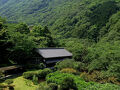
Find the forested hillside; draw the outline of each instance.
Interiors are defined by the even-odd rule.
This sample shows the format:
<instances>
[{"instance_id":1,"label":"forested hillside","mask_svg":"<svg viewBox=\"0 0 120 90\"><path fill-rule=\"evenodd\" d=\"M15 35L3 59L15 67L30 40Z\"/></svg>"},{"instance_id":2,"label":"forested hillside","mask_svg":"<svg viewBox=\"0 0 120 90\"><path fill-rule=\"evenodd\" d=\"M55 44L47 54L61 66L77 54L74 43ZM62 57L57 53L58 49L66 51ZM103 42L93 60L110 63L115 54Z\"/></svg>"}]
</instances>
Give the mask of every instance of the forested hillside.
<instances>
[{"instance_id":1,"label":"forested hillside","mask_svg":"<svg viewBox=\"0 0 120 90\"><path fill-rule=\"evenodd\" d=\"M43 25L47 25L55 32L53 33L57 33L58 37L66 38L71 37L84 38L88 38L93 40L96 42L100 39L101 35L102 37L104 32L104 34L106 33L102 30L104 26L105 27L112 15L116 14L120 9L120 5L119 0L61 0L19 0L2 0L0 3L0 15L4 17L4 16L7 17L10 22L25 22L29 24L35 24L39 23Z\"/></svg>"}]
</instances>

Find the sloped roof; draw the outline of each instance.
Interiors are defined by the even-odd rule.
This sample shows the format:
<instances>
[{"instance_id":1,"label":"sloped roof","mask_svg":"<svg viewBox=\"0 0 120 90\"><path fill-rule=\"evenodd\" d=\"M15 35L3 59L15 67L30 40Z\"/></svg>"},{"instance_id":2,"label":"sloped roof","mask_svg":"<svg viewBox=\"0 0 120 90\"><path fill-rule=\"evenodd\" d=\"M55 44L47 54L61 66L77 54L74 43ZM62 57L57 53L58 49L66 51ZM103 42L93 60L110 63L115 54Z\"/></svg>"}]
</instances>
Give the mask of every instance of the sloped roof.
<instances>
[{"instance_id":1,"label":"sloped roof","mask_svg":"<svg viewBox=\"0 0 120 90\"><path fill-rule=\"evenodd\" d=\"M43 58L50 58L63 57L68 57L72 56L72 53L71 53L65 49L63 48L38 48L40 49L36 49L35 51L40 54Z\"/></svg>"}]
</instances>

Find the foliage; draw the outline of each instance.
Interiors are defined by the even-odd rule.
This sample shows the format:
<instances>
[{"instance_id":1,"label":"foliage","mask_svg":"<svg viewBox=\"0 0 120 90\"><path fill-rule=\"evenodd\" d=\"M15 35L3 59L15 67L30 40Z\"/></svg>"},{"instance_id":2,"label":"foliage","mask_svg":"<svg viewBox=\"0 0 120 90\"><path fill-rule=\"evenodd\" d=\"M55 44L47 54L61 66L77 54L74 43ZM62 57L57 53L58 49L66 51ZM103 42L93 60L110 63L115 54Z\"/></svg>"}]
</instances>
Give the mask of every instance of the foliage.
<instances>
[{"instance_id":1,"label":"foliage","mask_svg":"<svg viewBox=\"0 0 120 90\"><path fill-rule=\"evenodd\" d=\"M60 62L57 62L55 66L58 70L60 70L66 68L74 68L75 70L75 61L71 59L67 59Z\"/></svg>"},{"instance_id":2,"label":"foliage","mask_svg":"<svg viewBox=\"0 0 120 90\"><path fill-rule=\"evenodd\" d=\"M30 31L27 25L28 24L23 23L19 23L21 24L16 25L15 30L17 32L19 32L23 34L24 32L24 34L28 34Z\"/></svg>"},{"instance_id":3,"label":"foliage","mask_svg":"<svg viewBox=\"0 0 120 90\"><path fill-rule=\"evenodd\" d=\"M49 74L46 78L48 84L49 83L55 83L60 85L63 81L65 78L70 77L68 78L73 78L75 80L75 84L76 84L78 88L82 88L87 86L91 83L88 84L82 79L78 76L76 76L72 74L64 73L56 72L54 73ZM80 86L79 87L79 85L80 85Z\"/></svg>"},{"instance_id":4,"label":"foliage","mask_svg":"<svg viewBox=\"0 0 120 90\"><path fill-rule=\"evenodd\" d=\"M86 68L87 65L86 64L81 62L77 62L77 64L75 64L76 69L81 72L87 71L87 66Z\"/></svg>"},{"instance_id":5,"label":"foliage","mask_svg":"<svg viewBox=\"0 0 120 90\"><path fill-rule=\"evenodd\" d=\"M8 85L13 83L13 79L8 79L4 81L6 82L5 83L9 84Z\"/></svg>"},{"instance_id":6,"label":"foliage","mask_svg":"<svg viewBox=\"0 0 120 90\"><path fill-rule=\"evenodd\" d=\"M52 39L51 33L47 26L43 27L39 26L41 25L37 25L33 27L31 31L31 36L32 34L35 38L35 41L38 46L39 44L39 47L45 47L50 46L48 47L54 46L53 37ZM41 42L41 43L40 44L40 42Z\"/></svg>"},{"instance_id":7,"label":"foliage","mask_svg":"<svg viewBox=\"0 0 120 90\"><path fill-rule=\"evenodd\" d=\"M99 90L99 86L101 90L107 90L107 88L110 88L112 90L117 90L118 89L119 90L120 86L112 84L101 84L90 82L86 82L78 76L74 76L76 75L66 73L54 72L55 73L49 73L51 74L47 75L46 79L48 84L49 83L55 83L59 85L62 83L64 83L62 82L66 79L64 78L71 78L69 79L73 78L77 88L79 89L77 90L82 90L80 89L85 90L89 89L88 90L90 89L90 90L96 89L94 90ZM93 88L91 89L89 88Z\"/></svg>"},{"instance_id":8,"label":"foliage","mask_svg":"<svg viewBox=\"0 0 120 90\"><path fill-rule=\"evenodd\" d=\"M8 86L3 85L5 84L0 84L0 90L2 90Z\"/></svg>"},{"instance_id":9,"label":"foliage","mask_svg":"<svg viewBox=\"0 0 120 90\"><path fill-rule=\"evenodd\" d=\"M113 44L106 42L108 43L99 43L95 46L94 46L88 50L90 51L88 55L87 54L87 58L90 62L89 61L90 65L89 63L88 68L89 71L98 70L102 70L106 71L105 70L109 72L113 72L115 74L116 72L116 75L119 75L117 74L119 71L119 64L118 66L120 57L119 53L120 54L119 50L120 52L119 47L119 42L114 42ZM114 71L112 71L111 67L112 69L113 67ZM120 76L118 76L116 76L118 77Z\"/></svg>"},{"instance_id":10,"label":"foliage","mask_svg":"<svg viewBox=\"0 0 120 90\"><path fill-rule=\"evenodd\" d=\"M38 75L36 75L40 78L45 78L48 74L52 72L52 70L48 68L44 68L46 69L40 70L38 71Z\"/></svg>"},{"instance_id":11,"label":"foliage","mask_svg":"<svg viewBox=\"0 0 120 90\"><path fill-rule=\"evenodd\" d=\"M65 68L63 69L59 72L66 73L77 74L77 71L75 69L71 68Z\"/></svg>"},{"instance_id":12,"label":"foliage","mask_svg":"<svg viewBox=\"0 0 120 90\"><path fill-rule=\"evenodd\" d=\"M52 90L48 85L46 82L41 82L43 83L40 83L38 88L35 90Z\"/></svg>"},{"instance_id":13,"label":"foliage","mask_svg":"<svg viewBox=\"0 0 120 90\"><path fill-rule=\"evenodd\" d=\"M119 90L120 88L119 86L113 84L109 84L108 83L104 84L98 84L92 85L89 87L84 89L84 90L88 89L89 90L109 90L107 89L112 90Z\"/></svg>"},{"instance_id":14,"label":"foliage","mask_svg":"<svg viewBox=\"0 0 120 90\"><path fill-rule=\"evenodd\" d=\"M57 70L61 70L67 68L71 68L76 70L77 71L85 71L87 69L85 64L81 62L76 61L71 59L67 59L65 60L64 60L60 62L56 63L55 67Z\"/></svg>"},{"instance_id":15,"label":"foliage","mask_svg":"<svg viewBox=\"0 0 120 90\"><path fill-rule=\"evenodd\" d=\"M98 71L94 71L90 73L85 72L81 73L80 76L81 77L86 81L89 82L90 81L102 83L113 83L119 85L120 85L120 84L117 78L109 76L105 73L103 72ZM109 73L108 72L108 74L109 74Z\"/></svg>"},{"instance_id":16,"label":"foliage","mask_svg":"<svg viewBox=\"0 0 120 90\"><path fill-rule=\"evenodd\" d=\"M51 83L47 85L49 86L51 90L57 90L58 89L58 85L54 83Z\"/></svg>"},{"instance_id":17,"label":"foliage","mask_svg":"<svg viewBox=\"0 0 120 90\"><path fill-rule=\"evenodd\" d=\"M76 85L73 78L69 77L67 77L61 82L60 86L61 90L68 90L72 89L77 90Z\"/></svg>"},{"instance_id":18,"label":"foliage","mask_svg":"<svg viewBox=\"0 0 120 90\"><path fill-rule=\"evenodd\" d=\"M69 38L71 39L61 41L65 43L65 45L64 46L71 52L73 53L73 58L77 61L86 62L84 60L88 52L87 46L85 46L89 44L85 42L85 41L77 39Z\"/></svg>"},{"instance_id":19,"label":"foliage","mask_svg":"<svg viewBox=\"0 0 120 90\"><path fill-rule=\"evenodd\" d=\"M32 79L33 77L44 78L45 78L47 74L51 73L53 71L50 69L46 68L42 70L39 70L31 71L25 72L23 73L23 77L27 79Z\"/></svg>"},{"instance_id":20,"label":"foliage","mask_svg":"<svg viewBox=\"0 0 120 90\"><path fill-rule=\"evenodd\" d=\"M37 78L35 74L33 77L33 80L32 80L35 85L38 84L38 76Z\"/></svg>"},{"instance_id":21,"label":"foliage","mask_svg":"<svg viewBox=\"0 0 120 90\"><path fill-rule=\"evenodd\" d=\"M21 1L11 0L4 2L3 0L0 3L0 8L1 10L0 15L4 17L5 15L9 20L9 22L25 22L31 25L39 23L43 25L48 25L52 30L55 35L57 34L57 36L55 37L62 38L67 38L73 36L71 37L84 38L88 38L93 40L96 42L100 41L99 40L99 36L105 35L101 33L100 33L102 28L104 27L109 20L110 17L115 14L120 10L120 1L118 0L76 0L61 0L63 1L55 0L47 0L43 1L35 0L36 1L28 0L27 1L23 0ZM15 12L14 14L11 12Z\"/></svg>"},{"instance_id":22,"label":"foliage","mask_svg":"<svg viewBox=\"0 0 120 90\"><path fill-rule=\"evenodd\" d=\"M1 67L3 63L9 63L6 56L4 55L6 55L8 51L7 48L9 47L9 43L6 41L8 40L7 37L7 27L6 27L4 19L3 20L0 16L0 52L1 50L0 55L0 61L1 65L0 65Z\"/></svg>"},{"instance_id":23,"label":"foliage","mask_svg":"<svg viewBox=\"0 0 120 90\"><path fill-rule=\"evenodd\" d=\"M0 57L2 61L1 62L4 63L3 61L7 61L8 64L9 60L13 61L14 63L21 64L25 63L26 60L30 59L33 55L32 50L35 48L45 47L49 47L54 46L54 42L52 36L51 37L51 33L48 28L47 26L43 27L39 25L33 26L33 28L29 28L27 24L23 23L13 24L4 24L2 21L0 24L0 45L1 43L0 48L0 50L4 52L1 52ZM4 57L5 56L7 57Z\"/></svg>"},{"instance_id":24,"label":"foliage","mask_svg":"<svg viewBox=\"0 0 120 90\"><path fill-rule=\"evenodd\" d=\"M67 48L71 52L73 53L73 60L65 60L56 64L57 70L61 70L67 72L65 68L72 68L81 72L85 71L89 73L83 73L82 77L87 81L101 81L102 83L107 82L113 82L120 81L120 23L120 0L33 0L0 0L0 15L4 17L5 15L8 19L8 22L6 24L5 20L0 17L0 68L4 64L9 64L11 60L15 64L25 64L25 61L30 59L33 55L32 51L34 47L35 48L48 47L52 47L56 45L58 46ZM115 85L111 84L93 84L86 82L78 77L68 73L61 73L55 72L56 75L52 74L55 77L50 76L47 81L54 83L59 84L66 78L64 77L69 77L73 78L78 88L79 89L83 88L88 89L96 89L100 88L101 90L105 90L109 88L113 90L119 89L119 87ZM51 73L51 71L46 69L47 70L43 70L26 72L23 74L24 78L31 79L35 76L41 78L45 78L47 74ZM16 23L19 21L25 22L28 24L22 23ZM38 23L44 25L45 27L36 24ZM50 86L46 85L46 89ZM60 78L54 78L58 76ZM14 22L16 24L11 24ZM99 72L94 72L97 70ZM27 25L32 25L30 26Z\"/></svg>"},{"instance_id":25,"label":"foliage","mask_svg":"<svg viewBox=\"0 0 120 90\"><path fill-rule=\"evenodd\" d=\"M24 78L27 79L32 79L34 75L37 75L37 71L27 71L29 72L24 72L23 75Z\"/></svg>"}]
</instances>

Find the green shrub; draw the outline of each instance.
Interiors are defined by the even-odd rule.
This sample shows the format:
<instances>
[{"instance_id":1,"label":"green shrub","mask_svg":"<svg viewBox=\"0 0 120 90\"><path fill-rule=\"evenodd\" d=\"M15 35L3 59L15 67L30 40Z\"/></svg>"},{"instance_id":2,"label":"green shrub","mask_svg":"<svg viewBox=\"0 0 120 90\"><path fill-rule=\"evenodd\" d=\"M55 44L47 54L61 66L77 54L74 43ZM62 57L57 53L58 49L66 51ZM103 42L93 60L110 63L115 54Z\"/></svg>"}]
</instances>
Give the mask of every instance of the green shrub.
<instances>
[{"instance_id":1,"label":"green shrub","mask_svg":"<svg viewBox=\"0 0 120 90\"><path fill-rule=\"evenodd\" d=\"M45 78L46 76L47 75L52 72L52 70L48 68L41 70L38 71L38 75L36 75L40 78Z\"/></svg>"},{"instance_id":2,"label":"green shrub","mask_svg":"<svg viewBox=\"0 0 120 90\"><path fill-rule=\"evenodd\" d=\"M82 90L120 90L120 86L112 84L111 84L105 83L107 84L97 84L91 85L88 87Z\"/></svg>"},{"instance_id":3,"label":"green shrub","mask_svg":"<svg viewBox=\"0 0 120 90\"><path fill-rule=\"evenodd\" d=\"M74 65L75 69L81 72L88 70L87 69L87 68L85 64L81 62L76 62Z\"/></svg>"},{"instance_id":4,"label":"green shrub","mask_svg":"<svg viewBox=\"0 0 120 90\"><path fill-rule=\"evenodd\" d=\"M65 79L61 82L60 86L61 90L68 90L72 89L77 90L77 88L73 78L69 77L68 77L64 78Z\"/></svg>"},{"instance_id":5,"label":"green shrub","mask_svg":"<svg viewBox=\"0 0 120 90\"><path fill-rule=\"evenodd\" d=\"M40 83L38 88L35 90L51 90L49 86L48 86L46 82L41 82L43 83Z\"/></svg>"},{"instance_id":6,"label":"green shrub","mask_svg":"<svg viewBox=\"0 0 120 90\"><path fill-rule=\"evenodd\" d=\"M56 63L55 68L58 68L56 69L60 70L64 68L74 68L75 70L75 66L76 62L74 60L70 59L66 59L66 60Z\"/></svg>"},{"instance_id":7,"label":"green shrub","mask_svg":"<svg viewBox=\"0 0 120 90\"><path fill-rule=\"evenodd\" d=\"M38 68L43 69L45 68L45 64L41 63L38 65Z\"/></svg>"},{"instance_id":8,"label":"green shrub","mask_svg":"<svg viewBox=\"0 0 120 90\"><path fill-rule=\"evenodd\" d=\"M75 69L71 68L65 68L63 69L59 72L66 73L77 74L77 71Z\"/></svg>"},{"instance_id":9,"label":"green shrub","mask_svg":"<svg viewBox=\"0 0 120 90\"><path fill-rule=\"evenodd\" d=\"M38 83L38 76L37 78L35 74L33 77L33 80L32 80L35 85L39 84Z\"/></svg>"},{"instance_id":10,"label":"green shrub","mask_svg":"<svg viewBox=\"0 0 120 90\"><path fill-rule=\"evenodd\" d=\"M103 90L108 90L108 88L113 88L109 90L120 90L120 86L119 86L112 84L100 84L92 82L86 82L79 76L67 73L53 72L55 73L51 73L47 75L46 80L48 84L51 83L56 83L57 85L61 85L62 83L66 81L67 84L67 81L71 81L70 80L66 80L66 78L72 78L73 79L75 84L77 85L75 86L79 89L77 90L99 90L99 87L103 88ZM89 88L93 88L94 89L89 89ZM111 86L109 85L113 85L113 87ZM68 86L65 84L64 84L64 85ZM70 84L69 86L71 86ZM100 90L102 90L101 88Z\"/></svg>"},{"instance_id":11,"label":"green shrub","mask_svg":"<svg viewBox=\"0 0 120 90\"><path fill-rule=\"evenodd\" d=\"M47 74L51 73L53 71L51 69L45 68L47 69L39 70L31 71L25 72L23 73L23 77L27 79L31 79L32 80L34 75L39 78L45 78Z\"/></svg>"},{"instance_id":12,"label":"green shrub","mask_svg":"<svg viewBox=\"0 0 120 90\"><path fill-rule=\"evenodd\" d=\"M8 87L2 84L0 84L0 90L4 90L2 89Z\"/></svg>"},{"instance_id":13,"label":"green shrub","mask_svg":"<svg viewBox=\"0 0 120 90\"><path fill-rule=\"evenodd\" d=\"M24 78L27 79L32 79L34 75L35 75L39 74L35 71L27 71L29 72L24 72L23 75Z\"/></svg>"},{"instance_id":14,"label":"green shrub","mask_svg":"<svg viewBox=\"0 0 120 90\"><path fill-rule=\"evenodd\" d=\"M11 84L13 83L13 79L8 79L4 81L6 82L4 83Z\"/></svg>"},{"instance_id":15,"label":"green shrub","mask_svg":"<svg viewBox=\"0 0 120 90\"><path fill-rule=\"evenodd\" d=\"M51 73L47 75L46 79L47 83L55 83L59 85L62 85L60 84L64 82L63 81L67 78L73 78L77 88L80 89L88 86L92 84L90 83L85 82L82 78L79 77L79 76L67 73L53 72L55 73Z\"/></svg>"},{"instance_id":16,"label":"green shrub","mask_svg":"<svg viewBox=\"0 0 120 90\"><path fill-rule=\"evenodd\" d=\"M76 61L71 59L68 59L64 60L60 62L56 63L55 67L57 70L61 70L65 68L72 68L79 71L85 71L87 69L85 64L81 62Z\"/></svg>"},{"instance_id":17,"label":"green shrub","mask_svg":"<svg viewBox=\"0 0 120 90\"><path fill-rule=\"evenodd\" d=\"M58 85L55 83L51 83L47 85L49 86L51 90L57 90L58 89Z\"/></svg>"}]
</instances>

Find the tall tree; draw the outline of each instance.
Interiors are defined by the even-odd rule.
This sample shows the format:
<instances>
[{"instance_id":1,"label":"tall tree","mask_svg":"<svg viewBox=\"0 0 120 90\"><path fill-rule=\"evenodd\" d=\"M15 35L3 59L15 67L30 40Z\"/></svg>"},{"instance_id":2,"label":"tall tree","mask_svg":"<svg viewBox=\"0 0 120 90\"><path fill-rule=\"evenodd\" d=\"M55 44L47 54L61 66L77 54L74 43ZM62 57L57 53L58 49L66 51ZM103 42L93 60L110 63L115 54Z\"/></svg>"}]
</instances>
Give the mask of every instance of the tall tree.
<instances>
[{"instance_id":1,"label":"tall tree","mask_svg":"<svg viewBox=\"0 0 120 90\"><path fill-rule=\"evenodd\" d=\"M9 46L7 40L7 29L4 23L4 20L2 18L0 21L0 63L3 64L8 63L8 61L6 57L7 57L7 53L8 53L7 49Z\"/></svg>"}]
</instances>

